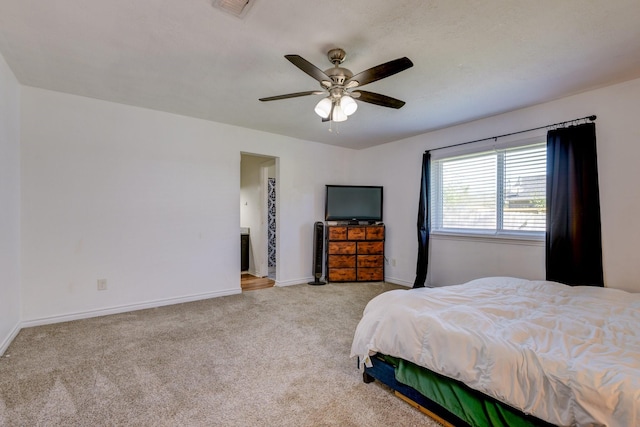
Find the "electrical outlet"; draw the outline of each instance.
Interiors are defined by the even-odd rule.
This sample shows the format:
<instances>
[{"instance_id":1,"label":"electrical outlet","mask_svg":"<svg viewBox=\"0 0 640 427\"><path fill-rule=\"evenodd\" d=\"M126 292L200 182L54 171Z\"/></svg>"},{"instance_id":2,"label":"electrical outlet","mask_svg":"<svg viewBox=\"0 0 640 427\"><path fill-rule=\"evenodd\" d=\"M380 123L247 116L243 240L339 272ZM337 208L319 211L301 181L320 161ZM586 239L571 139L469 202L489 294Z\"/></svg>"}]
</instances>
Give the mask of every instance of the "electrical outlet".
<instances>
[{"instance_id":1,"label":"electrical outlet","mask_svg":"<svg viewBox=\"0 0 640 427\"><path fill-rule=\"evenodd\" d=\"M391 258L390 265L391 263L391 266L395 267L396 265L396 260L395 258Z\"/></svg>"},{"instance_id":2,"label":"electrical outlet","mask_svg":"<svg viewBox=\"0 0 640 427\"><path fill-rule=\"evenodd\" d=\"M107 280L105 279L98 279L97 284L97 290L101 291L106 290L107 290Z\"/></svg>"}]
</instances>

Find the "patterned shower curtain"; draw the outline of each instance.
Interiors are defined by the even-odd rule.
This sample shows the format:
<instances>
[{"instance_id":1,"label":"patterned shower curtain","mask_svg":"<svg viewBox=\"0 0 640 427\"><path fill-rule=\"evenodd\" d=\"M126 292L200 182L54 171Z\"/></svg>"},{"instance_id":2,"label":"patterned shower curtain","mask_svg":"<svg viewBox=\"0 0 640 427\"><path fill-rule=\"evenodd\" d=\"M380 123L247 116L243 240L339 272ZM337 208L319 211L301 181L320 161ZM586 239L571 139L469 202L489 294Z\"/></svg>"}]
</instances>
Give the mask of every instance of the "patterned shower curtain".
<instances>
[{"instance_id":1,"label":"patterned shower curtain","mask_svg":"<svg viewBox=\"0 0 640 427\"><path fill-rule=\"evenodd\" d=\"M276 187L274 178L269 178L268 181L268 249L268 267L275 267L276 263Z\"/></svg>"}]
</instances>

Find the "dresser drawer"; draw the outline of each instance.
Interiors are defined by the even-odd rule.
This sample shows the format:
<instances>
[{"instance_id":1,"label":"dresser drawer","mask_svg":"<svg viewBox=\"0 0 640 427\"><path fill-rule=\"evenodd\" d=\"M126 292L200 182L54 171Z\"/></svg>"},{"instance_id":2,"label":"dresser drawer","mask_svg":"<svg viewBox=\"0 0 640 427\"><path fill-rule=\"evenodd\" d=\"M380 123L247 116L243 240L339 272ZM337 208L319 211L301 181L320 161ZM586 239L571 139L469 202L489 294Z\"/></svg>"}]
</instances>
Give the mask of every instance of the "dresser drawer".
<instances>
[{"instance_id":1,"label":"dresser drawer","mask_svg":"<svg viewBox=\"0 0 640 427\"><path fill-rule=\"evenodd\" d=\"M328 239L331 240L347 240L347 227L335 226L330 226L329 225L327 235L328 233Z\"/></svg>"},{"instance_id":2,"label":"dresser drawer","mask_svg":"<svg viewBox=\"0 0 640 427\"><path fill-rule=\"evenodd\" d=\"M384 226L370 226L366 228L366 240L383 240L385 236L384 235Z\"/></svg>"},{"instance_id":3,"label":"dresser drawer","mask_svg":"<svg viewBox=\"0 0 640 427\"><path fill-rule=\"evenodd\" d=\"M328 242L328 255L337 254L356 254L356 242Z\"/></svg>"},{"instance_id":4,"label":"dresser drawer","mask_svg":"<svg viewBox=\"0 0 640 427\"><path fill-rule=\"evenodd\" d=\"M335 268L328 270L328 281L339 282L356 281L356 268Z\"/></svg>"},{"instance_id":5,"label":"dresser drawer","mask_svg":"<svg viewBox=\"0 0 640 427\"><path fill-rule=\"evenodd\" d=\"M357 281L380 281L384 280L383 268L357 268Z\"/></svg>"},{"instance_id":6,"label":"dresser drawer","mask_svg":"<svg viewBox=\"0 0 640 427\"><path fill-rule=\"evenodd\" d=\"M384 259L383 255L357 255L357 268L366 268L383 267L383 263Z\"/></svg>"},{"instance_id":7,"label":"dresser drawer","mask_svg":"<svg viewBox=\"0 0 640 427\"><path fill-rule=\"evenodd\" d=\"M328 268L354 268L356 265L356 255L329 255L328 260Z\"/></svg>"},{"instance_id":8,"label":"dresser drawer","mask_svg":"<svg viewBox=\"0 0 640 427\"><path fill-rule=\"evenodd\" d=\"M366 231L365 227L349 227L348 229L347 236L348 240L365 240L366 236Z\"/></svg>"},{"instance_id":9,"label":"dresser drawer","mask_svg":"<svg viewBox=\"0 0 640 427\"><path fill-rule=\"evenodd\" d=\"M384 254L384 241L364 241L362 242L357 242L357 254Z\"/></svg>"}]
</instances>

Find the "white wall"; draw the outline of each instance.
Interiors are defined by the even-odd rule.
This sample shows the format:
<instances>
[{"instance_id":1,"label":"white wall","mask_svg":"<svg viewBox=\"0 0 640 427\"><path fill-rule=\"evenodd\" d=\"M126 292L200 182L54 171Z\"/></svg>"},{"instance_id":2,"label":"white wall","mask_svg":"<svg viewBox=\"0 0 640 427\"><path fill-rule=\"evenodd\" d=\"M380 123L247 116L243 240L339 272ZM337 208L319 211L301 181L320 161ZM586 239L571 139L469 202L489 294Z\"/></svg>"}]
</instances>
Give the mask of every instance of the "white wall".
<instances>
[{"instance_id":1,"label":"white wall","mask_svg":"<svg viewBox=\"0 0 640 427\"><path fill-rule=\"evenodd\" d=\"M20 85L4 60L0 55L0 203L2 207L0 211L0 355L4 353L10 342L19 330L20 314Z\"/></svg>"},{"instance_id":2,"label":"white wall","mask_svg":"<svg viewBox=\"0 0 640 427\"><path fill-rule=\"evenodd\" d=\"M387 227L386 257L396 260L396 267L386 264L386 280L411 286L415 276L417 241L416 228L421 159L424 150L527 129L595 114L597 134L599 175L602 219L603 257L606 286L640 292L640 254L637 250L637 244L640 240L640 223L636 220L640 209L640 168L638 164L640 157L640 79L588 92L529 108L375 147L359 153L355 170L359 171L358 182L380 183L385 186L385 223ZM544 246L515 245L473 240L465 241L433 238L431 247L429 283L436 286L458 283L474 278L490 275L511 275L534 279L544 279ZM511 138L527 138L530 133Z\"/></svg>"},{"instance_id":3,"label":"white wall","mask_svg":"<svg viewBox=\"0 0 640 427\"><path fill-rule=\"evenodd\" d=\"M0 243L7 269L2 268L2 316L0 338L9 335L20 315L16 304L22 299L22 318L25 326L239 292L240 152L278 157L278 286L311 281L313 223L324 218L324 186L327 182L380 184L385 186L385 222L387 226L386 256L397 263L386 267L387 280L411 286L415 271L417 203L421 157L423 150L590 115L597 114L605 273L606 286L639 291L640 260L634 246L640 237L640 226L634 221L640 208L640 198L635 183L639 181L640 136L636 121L640 111L640 79L541 105L361 151L350 150L174 115L27 87L20 88L6 68L0 70L2 78L2 139L3 183L0 194L9 207L0 227L10 237ZM544 277L544 247L480 242L433 239L430 284L445 285L487 275L504 274L533 278ZM107 291L96 291L97 278L109 281ZM21 156L20 176L16 165Z\"/></svg>"},{"instance_id":4,"label":"white wall","mask_svg":"<svg viewBox=\"0 0 640 427\"><path fill-rule=\"evenodd\" d=\"M32 88L22 87L22 279L23 319L26 325L45 323L193 299L225 295L240 292L240 152L249 152L279 158L278 237L278 286L311 281L312 239L313 223L323 217L324 183L337 177L346 180L355 151L170 114ZM107 279L108 291L97 291L97 279Z\"/></svg>"}]
</instances>

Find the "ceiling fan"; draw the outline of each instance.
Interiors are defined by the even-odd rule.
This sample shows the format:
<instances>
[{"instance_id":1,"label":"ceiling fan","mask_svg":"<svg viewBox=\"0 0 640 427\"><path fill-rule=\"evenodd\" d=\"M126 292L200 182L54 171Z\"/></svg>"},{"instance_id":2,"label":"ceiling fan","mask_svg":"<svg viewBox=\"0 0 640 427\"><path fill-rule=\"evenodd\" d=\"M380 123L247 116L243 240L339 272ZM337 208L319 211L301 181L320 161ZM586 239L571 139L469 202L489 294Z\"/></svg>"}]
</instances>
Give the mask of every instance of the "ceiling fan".
<instances>
[{"instance_id":1,"label":"ceiling fan","mask_svg":"<svg viewBox=\"0 0 640 427\"><path fill-rule=\"evenodd\" d=\"M412 61L404 57L381 64L354 75L350 70L339 66L345 60L346 52L342 49L336 48L328 51L327 56L334 67L323 71L298 55L285 55L285 58L297 67L320 83L322 90L299 92L263 98L258 99L262 101L271 101L310 95L327 95L318 102L314 111L325 121L331 121L340 122L345 120L357 110L355 99L380 106L398 109L403 106L405 102L388 96L376 93L355 89L365 85L390 76L405 70L413 66Z\"/></svg>"}]
</instances>

